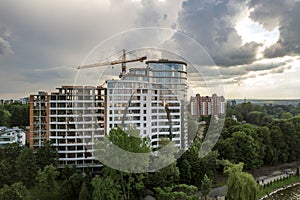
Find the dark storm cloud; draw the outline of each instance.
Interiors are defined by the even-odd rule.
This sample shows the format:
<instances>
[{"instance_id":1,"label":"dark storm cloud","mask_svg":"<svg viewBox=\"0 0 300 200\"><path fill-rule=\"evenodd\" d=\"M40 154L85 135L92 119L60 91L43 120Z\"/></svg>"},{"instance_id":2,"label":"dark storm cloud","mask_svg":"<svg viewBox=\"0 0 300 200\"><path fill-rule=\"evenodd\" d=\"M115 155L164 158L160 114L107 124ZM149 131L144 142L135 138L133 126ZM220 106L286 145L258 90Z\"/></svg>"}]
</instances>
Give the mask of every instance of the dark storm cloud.
<instances>
[{"instance_id":1,"label":"dark storm cloud","mask_svg":"<svg viewBox=\"0 0 300 200\"><path fill-rule=\"evenodd\" d=\"M272 62L272 61L268 63L255 63L244 67L248 71L261 71L274 69L284 66L288 63L292 61L293 60L286 60L288 61L280 62Z\"/></svg>"},{"instance_id":2,"label":"dark storm cloud","mask_svg":"<svg viewBox=\"0 0 300 200\"><path fill-rule=\"evenodd\" d=\"M196 0L188 0L183 3L182 10L180 13L178 21L179 27L182 31L189 35L199 42L209 53L216 64L220 66L231 66L251 63L256 60L256 55L258 50L259 44L253 42L244 44L242 44L242 40L235 28L235 22L245 8L245 1L233 0L218 1L214 0L206 0L202 1Z\"/></svg>"},{"instance_id":3,"label":"dark storm cloud","mask_svg":"<svg viewBox=\"0 0 300 200\"><path fill-rule=\"evenodd\" d=\"M277 42L273 45L268 48L264 51L264 56L269 58L280 57L287 55L300 55L300 1L292 0L266 0L260 1L256 0L252 0L249 5L253 10L250 16L252 19L262 24L266 28L270 30L278 26L279 28L280 36Z\"/></svg>"},{"instance_id":4,"label":"dark storm cloud","mask_svg":"<svg viewBox=\"0 0 300 200\"><path fill-rule=\"evenodd\" d=\"M291 66L288 64L294 60L291 60L287 59L286 61L277 62L270 60L268 62L262 63L258 63L256 62L251 64L245 65L226 67L219 67L219 70L222 77L222 79L226 80L224 83L228 84L232 83L232 81L238 82L249 78L253 78L257 76L260 76L270 74L281 73L285 72L285 70L291 69ZM227 79L230 79L231 81L228 81ZM250 73L252 72L257 72L255 73Z\"/></svg>"}]
</instances>

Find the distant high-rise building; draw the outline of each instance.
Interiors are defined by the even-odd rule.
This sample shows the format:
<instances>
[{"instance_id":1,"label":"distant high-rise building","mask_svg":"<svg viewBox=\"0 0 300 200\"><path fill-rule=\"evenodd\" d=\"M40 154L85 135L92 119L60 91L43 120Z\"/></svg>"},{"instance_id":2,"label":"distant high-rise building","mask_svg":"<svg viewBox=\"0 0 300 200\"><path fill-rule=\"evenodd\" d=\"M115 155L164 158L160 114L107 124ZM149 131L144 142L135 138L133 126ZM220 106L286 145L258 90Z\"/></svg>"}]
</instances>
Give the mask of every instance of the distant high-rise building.
<instances>
[{"instance_id":1,"label":"distant high-rise building","mask_svg":"<svg viewBox=\"0 0 300 200\"><path fill-rule=\"evenodd\" d=\"M192 116L197 117L203 116L214 115L224 114L225 112L225 98L222 96L218 96L215 94L214 93L211 97L207 96L200 96L200 94L196 94L195 98L191 96L190 99L190 111Z\"/></svg>"}]
</instances>

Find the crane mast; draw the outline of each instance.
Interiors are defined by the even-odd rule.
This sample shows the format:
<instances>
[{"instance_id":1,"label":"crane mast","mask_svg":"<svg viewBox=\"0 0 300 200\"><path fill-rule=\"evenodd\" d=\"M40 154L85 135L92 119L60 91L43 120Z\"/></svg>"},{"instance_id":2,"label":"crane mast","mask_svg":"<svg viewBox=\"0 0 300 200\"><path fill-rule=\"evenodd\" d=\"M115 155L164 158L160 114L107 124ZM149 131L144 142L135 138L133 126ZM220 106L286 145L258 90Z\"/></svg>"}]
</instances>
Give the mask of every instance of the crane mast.
<instances>
[{"instance_id":1,"label":"crane mast","mask_svg":"<svg viewBox=\"0 0 300 200\"><path fill-rule=\"evenodd\" d=\"M101 62L95 63L84 65L78 66L77 69L82 69L98 67L104 66L111 65L121 64L121 72L119 76L121 78L125 73L126 75L126 63L135 62L142 62L148 58L145 56L139 58L126 60L126 51L127 50L123 49L122 58L121 60L117 60L106 62Z\"/></svg>"}]
</instances>

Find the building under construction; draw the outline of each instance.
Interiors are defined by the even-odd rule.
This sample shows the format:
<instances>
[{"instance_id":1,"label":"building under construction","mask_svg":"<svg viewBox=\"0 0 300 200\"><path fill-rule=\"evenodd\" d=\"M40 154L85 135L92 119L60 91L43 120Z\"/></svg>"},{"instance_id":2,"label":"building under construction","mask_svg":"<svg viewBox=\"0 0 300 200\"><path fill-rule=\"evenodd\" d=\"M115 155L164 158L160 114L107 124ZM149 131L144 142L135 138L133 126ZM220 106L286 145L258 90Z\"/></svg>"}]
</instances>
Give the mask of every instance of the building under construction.
<instances>
[{"instance_id":1,"label":"building under construction","mask_svg":"<svg viewBox=\"0 0 300 200\"><path fill-rule=\"evenodd\" d=\"M59 155L59 166L74 165L78 167L95 167L100 166L94 155L96 141L101 139L113 128L119 126L123 127L132 126L140 131L140 137L149 137L150 143L154 150L160 147L160 138L170 138L174 143L177 148L187 148L187 109L185 107L185 101L187 94L187 80L186 63L180 61L158 60L156 61L147 61L145 67L137 68L133 68L126 72L122 65L122 72L118 80L106 80L106 87L70 86L63 86L52 93L40 92L36 95L30 95L30 148L39 148L49 139L54 147L56 147Z\"/></svg>"},{"instance_id":2,"label":"building under construction","mask_svg":"<svg viewBox=\"0 0 300 200\"><path fill-rule=\"evenodd\" d=\"M104 107L105 97L105 89L101 87L66 86L56 89L59 91L49 94L45 92L40 92L36 95L30 95L30 148L40 148L48 139L57 150L59 157L59 165L76 165L77 167L100 166L94 155L94 145L96 140L104 137L105 121Z\"/></svg>"}]
</instances>

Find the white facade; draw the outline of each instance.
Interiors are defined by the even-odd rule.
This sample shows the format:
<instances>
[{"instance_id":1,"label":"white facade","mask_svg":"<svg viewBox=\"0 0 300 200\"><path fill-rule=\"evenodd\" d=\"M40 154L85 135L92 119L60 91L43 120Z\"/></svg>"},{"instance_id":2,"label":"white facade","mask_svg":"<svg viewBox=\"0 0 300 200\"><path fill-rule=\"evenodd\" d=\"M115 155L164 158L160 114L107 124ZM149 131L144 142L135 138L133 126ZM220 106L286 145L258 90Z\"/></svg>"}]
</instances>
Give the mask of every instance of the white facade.
<instances>
[{"instance_id":1,"label":"white facade","mask_svg":"<svg viewBox=\"0 0 300 200\"><path fill-rule=\"evenodd\" d=\"M138 68L132 69L119 80L107 80L107 109L106 132L109 133L110 129L117 127L117 126L126 127L130 126L140 130L141 137L149 137L151 141L151 145L154 149L159 147L160 138L164 137L168 137L174 142L176 147L183 148L187 145L187 128L186 119L187 115L184 103L187 91L186 68L186 63L176 61L161 60L157 61L146 61L147 67L143 68Z\"/></svg>"},{"instance_id":2,"label":"white facade","mask_svg":"<svg viewBox=\"0 0 300 200\"><path fill-rule=\"evenodd\" d=\"M14 127L11 129L4 127L0 127L0 146L13 143L17 143L24 146L26 142L26 136L25 132L21 129L17 127Z\"/></svg>"}]
</instances>

